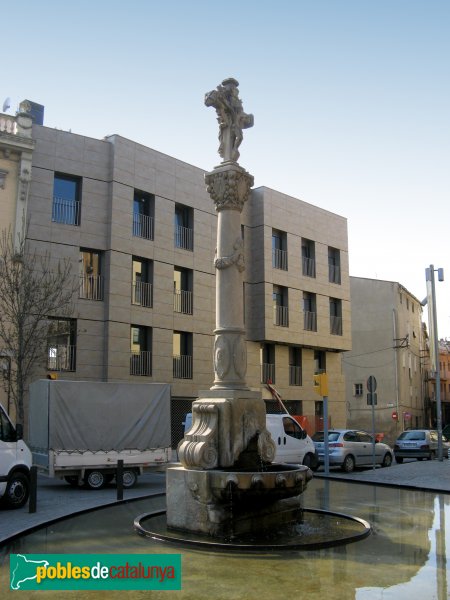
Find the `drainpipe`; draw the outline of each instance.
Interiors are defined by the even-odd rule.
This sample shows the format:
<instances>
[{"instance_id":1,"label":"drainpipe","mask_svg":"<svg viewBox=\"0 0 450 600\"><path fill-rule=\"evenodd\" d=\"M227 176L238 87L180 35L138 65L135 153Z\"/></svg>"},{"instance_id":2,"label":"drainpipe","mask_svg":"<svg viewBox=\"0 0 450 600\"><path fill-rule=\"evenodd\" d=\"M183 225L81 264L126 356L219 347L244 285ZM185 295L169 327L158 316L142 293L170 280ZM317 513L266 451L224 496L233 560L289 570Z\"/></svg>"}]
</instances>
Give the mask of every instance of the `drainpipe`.
<instances>
[{"instance_id":1,"label":"drainpipe","mask_svg":"<svg viewBox=\"0 0 450 600\"><path fill-rule=\"evenodd\" d=\"M399 389L398 366L398 362L397 349L394 344L394 357L395 379L396 406L397 420L397 427L399 422L400 417L399 408ZM392 312L393 326L393 340L397 339L396 312L394 308Z\"/></svg>"}]
</instances>

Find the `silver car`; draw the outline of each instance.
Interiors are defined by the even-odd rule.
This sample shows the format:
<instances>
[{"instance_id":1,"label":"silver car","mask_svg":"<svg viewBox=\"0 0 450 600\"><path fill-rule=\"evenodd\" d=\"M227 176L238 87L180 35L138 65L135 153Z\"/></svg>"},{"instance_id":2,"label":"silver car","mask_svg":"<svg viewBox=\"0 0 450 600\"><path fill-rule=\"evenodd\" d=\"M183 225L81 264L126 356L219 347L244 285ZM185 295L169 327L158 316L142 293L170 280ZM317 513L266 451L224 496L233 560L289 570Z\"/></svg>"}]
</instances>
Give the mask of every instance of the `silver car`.
<instances>
[{"instance_id":1,"label":"silver car","mask_svg":"<svg viewBox=\"0 0 450 600\"><path fill-rule=\"evenodd\" d=\"M404 458L415 458L418 460L428 459L429 460L435 458L438 452L438 432L435 430L418 429L402 431L395 443L394 449L394 453L397 463L402 463ZM448 450L450 446L445 436L443 436L443 455L448 457Z\"/></svg>"},{"instance_id":2,"label":"silver car","mask_svg":"<svg viewBox=\"0 0 450 600\"><path fill-rule=\"evenodd\" d=\"M356 466L367 466L373 464L373 452L374 446L373 437L368 433L364 431L344 429L333 429L328 432L329 460L330 466L339 466L346 472L352 472ZM375 442L375 463L388 468L393 462L393 453L390 447L386 444L379 442ZM320 465L324 463L324 431L319 431L314 434L312 438L318 452L319 460Z\"/></svg>"}]
</instances>

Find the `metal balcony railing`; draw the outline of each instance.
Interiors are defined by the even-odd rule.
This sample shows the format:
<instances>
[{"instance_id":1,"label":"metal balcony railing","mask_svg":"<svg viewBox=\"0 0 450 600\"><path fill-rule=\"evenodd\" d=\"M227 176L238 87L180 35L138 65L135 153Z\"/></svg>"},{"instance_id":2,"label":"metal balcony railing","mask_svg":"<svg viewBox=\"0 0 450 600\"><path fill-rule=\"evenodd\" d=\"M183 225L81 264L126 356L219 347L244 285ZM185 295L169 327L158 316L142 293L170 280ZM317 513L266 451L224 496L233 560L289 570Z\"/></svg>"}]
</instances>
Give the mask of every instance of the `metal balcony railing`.
<instances>
[{"instance_id":1,"label":"metal balcony railing","mask_svg":"<svg viewBox=\"0 0 450 600\"><path fill-rule=\"evenodd\" d=\"M177 379L192 379L193 375L193 357L190 355L178 355L173 357L173 377Z\"/></svg>"},{"instance_id":2,"label":"metal balcony railing","mask_svg":"<svg viewBox=\"0 0 450 600\"><path fill-rule=\"evenodd\" d=\"M49 344L47 351L47 366L48 370L57 371L69 371L74 372L76 369L76 345L53 345Z\"/></svg>"},{"instance_id":3,"label":"metal balcony railing","mask_svg":"<svg viewBox=\"0 0 450 600\"><path fill-rule=\"evenodd\" d=\"M275 383L275 364L271 363L263 363L261 366L261 383L266 383L270 381L271 383Z\"/></svg>"},{"instance_id":4,"label":"metal balcony railing","mask_svg":"<svg viewBox=\"0 0 450 600\"><path fill-rule=\"evenodd\" d=\"M277 305L273 307L274 309L274 324L278 326L287 327L289 326L289 310L287 306Z\"/></svg>"},{"instance_id":5,"label":"metal balcony railing","mask_svg":"<svg viewBox=\"0 0 450 600\"><path fill-rule=\"evenodd\" d=\"M330 316L330 333L334 335L342 335L342 317L334 316Z\"/></svg>"},{"instance_id":6,"label":"metal balcony railing","mask_svg":"<svg viewBox=\"0 0 450 600\"><path fill-rule=\"evenodd\" d=\"M287 251L275 248L272 248L272 264L273 268L281 269L284 270L288 270L288 262Z\"/></svg>"},{"instance_id":7,"label":"metal balcony railing","mask_svg":"<svg viewBox=\"0 0 450 600\"><path fill-rule=\"evenodd\" d=\"M103 277L99 275L82 275L80 277L79 298L100 301L104 300Z\"/></svg>"},{"instance_id":8,"label":"metal balcony railing","mask_svg":"<svg viewBox=\"0 0 450 600\"><path fill-rule=\"evenodd\" d=\"M174 290L174 312L185 314L193 314L193 294L191 291L181 290Z\"/></svg>"},{"instance_id":9,"label":"metal balcony railing","mask_svg":"<svg viewBox=\"0 0 450 600\"><path fill-rule=\"evenodd\" d=\"M341 271L340 266L332 265L330 263L329 268L329 282L337 284L341 284Z\"/></svg>"},{"instance_id":10,"label":"metal balcony railing","mask_svg":"<svg viewBox=\"0 0 450 600\"><path fill-rule=\"evenodd\" d=\"M174 241L175 247L183 249L193 251L193 229L177 225L175 225L174 236Z\"/></svg>"},{"instance_id":11,"label":"metal balcony railing","mask_svg":"<svg viewBox=\"0 0 450 600\"><path fill-rule=\"evenodd\" d=\"M317 331L317 313L315 312L304 311L304 330L313 331Z\"/></svg>"},{"instance_id":12,"label":"metal balcony railing","mask_svg":"<svg viewBox=\"0 0 450 600\"><path fill-rule=\"evenodd\" d=\"M142 238L150 240L154 240L154 222L153 217L143 214L137 213L133 213L133 236Z\"/></svg>"},{"instance_id":13,"label":"metal balcony railing","mask_svg":"<svg viewBox=\"0 0 450 600\"><path fill-rule=\"evenodd\" d=\"M137 305L144 307L152 307L152 284L147 282L137 281L132 286L132 304Z\"/></svg>"},{"instance_id":14,"label":"metal balcony railing","mask_svg":"<svg viewBox=\"0 0 450 600\"><path fill-rule=\"evenodd\" d=\"M302 257L302 271L304 276L313 277L317 276L316 275L315 259L304 257Z\"/></svg>"},{"instance_id":15,"label":"metal balcony railing","mask_svg":"<svg viewBox=\"0 0 450 600\"><path fill-rule=\"evenodd\" d=\"M52 216L52 221L59 223L80 226L80 213L81 203L78 201L73 201L58 197L53 197Z\"/></svg>"},{"instance_id":16,"label":"metal balcony railing","mask_svg":"<svg viewBox=\"0 0 450 600\"><path fill-rule=\"evenodd\" d=\"M301 386L302 384L302 370L301 366L289 365L289 385L292 386Z\"/></svg>"},{"instance_id":17,"label":"metal balcony railing","mask_svg":"<svg viewBox=\"0 0 450 600\"><path fill-rule=\"evenodd\" d=\"M149 351L141 351L139 352L132 352L130 358L130 375L137 376L152 376L152 353Z\"/></svg>"}]
</instances>

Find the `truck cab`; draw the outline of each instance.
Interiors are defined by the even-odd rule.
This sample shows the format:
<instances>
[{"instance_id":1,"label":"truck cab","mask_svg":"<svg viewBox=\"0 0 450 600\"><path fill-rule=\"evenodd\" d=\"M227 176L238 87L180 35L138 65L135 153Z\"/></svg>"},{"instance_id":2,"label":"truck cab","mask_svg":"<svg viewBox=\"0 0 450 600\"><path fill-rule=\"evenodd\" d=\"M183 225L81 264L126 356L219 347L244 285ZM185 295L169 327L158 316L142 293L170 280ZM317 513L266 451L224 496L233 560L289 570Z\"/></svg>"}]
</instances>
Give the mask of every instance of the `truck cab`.
<instances>
[{"instance_id":1,"label":"truck cab","mask_svg":"<svg viewBox=\"0 0 450 600\"><path fill-rule=\"evenodd\" d=\"M14 427L5 410L0 403L0 506L6 508L19 508L25 505L29 497L30 481L30 470L32 463L32 457L29 449L22 438L23 430L21 424Z\"/></svg>"}]
</instances>

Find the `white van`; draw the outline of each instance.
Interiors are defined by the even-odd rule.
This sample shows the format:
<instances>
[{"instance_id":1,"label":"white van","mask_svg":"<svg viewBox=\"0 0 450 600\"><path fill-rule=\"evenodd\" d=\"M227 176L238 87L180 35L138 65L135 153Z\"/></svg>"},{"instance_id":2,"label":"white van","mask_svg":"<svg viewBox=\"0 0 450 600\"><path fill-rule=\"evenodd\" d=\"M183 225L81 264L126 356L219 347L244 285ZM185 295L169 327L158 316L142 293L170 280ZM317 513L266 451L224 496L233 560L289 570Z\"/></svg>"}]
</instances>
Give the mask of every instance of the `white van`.
<instances>
[{"instance_id":1,"label":"white van","mask_svg":"<svg viewBox=\"0 0 450 600\"><path fill-rule=\"evenodd\" d=\"M276 454L273 462L301 464L308 466L313 470L317 469L319 464L317 451L312 440L305 430L304 431L297 421L287 414L266 414L266 426L276 446ZM192 427L192 413L188 413L183 424L185 433Z\"/></svg>"},{"instance_id":2,"label":"white van","mask_svg":"<svg viewBox=\"0 0 450 600\"><path fill-rule=\"evenodd\" d=\"M2 405L0 403L0 506L8 508L20 508L28 501L30 486L30 470L32 463L32 457L31 452L25 443L22 438L23 430L21 424L14 427Z\"/></svg>"},{"instance_id":3,"label":"white van","mask_svg":"<svg viewBox=\"0 0 450 600\"><path fill-rule=\"evenodd\" d=\"M287 414L266 414L266 426L271 435L276 447L276 453L274 462L295 463L299 463L307 466L314 470L318 468L318 456L313 442L309 435L302 428L297 421Z\"/></svg>"}]
</instances>

